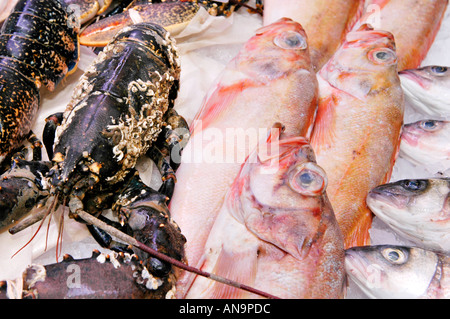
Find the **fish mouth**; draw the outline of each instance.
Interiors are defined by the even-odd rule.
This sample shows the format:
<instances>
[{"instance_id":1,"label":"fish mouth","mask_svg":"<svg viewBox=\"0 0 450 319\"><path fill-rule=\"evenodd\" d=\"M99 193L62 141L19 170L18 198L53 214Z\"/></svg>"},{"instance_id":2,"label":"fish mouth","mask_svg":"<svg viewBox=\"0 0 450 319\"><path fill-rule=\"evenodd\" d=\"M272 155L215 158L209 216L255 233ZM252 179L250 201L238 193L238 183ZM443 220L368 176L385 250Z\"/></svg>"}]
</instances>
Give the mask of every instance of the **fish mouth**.
<instances>
[{"instance_id":1,"label":"fish mouth","mask_svg":"<svg viewBox=\"0 0 450 319\"><path fill-rule=\"evenodd\" d=\"M360 255L357 254L355 250L351 249L345 251L345 266L347 270L347 273L351 275L352 278L364 278L365 274L365 268L367 264Z\"/></svg>"},{"instance_id":2,"label":"fish mouth","mask_svg":"<svg viewBox=\"0 0 450 319\"><path fill-rule=\"evenodd\" d=\"M402 85L404 86L408 86L408 82L412 82L419 85L421 87L426 90L429 89L430 81L430 79L424 76L422 72L421 72L416 69L412 70L405 70L401 71L398 73L401 80Z\"/></svg>"},{"instance_id":3,"label":"fish mouth","mask_svg":"<svg viewBox=\"0 0 450 319\"><path fill-rule=\"evenodd\" d=\"M364 247L354 247L356 248L347 249L345 252L345 267L347 272L352 279L358 286L362 287L366 287L368 278L370 279L371 273L368 269L371 264L367 258L357 252Z\"/></svg>"},{"instance_id":4,"label":"fish mouth","mask_svg":"<svg viewBox=\"0 0 450 319\"><path fill-rule=\"evenodd\" d=\"M415 123L411 123L409 124L405 124L403 127L401 135L401 143L407 144L412 146L413 147L417 147L419 143L420 133L416 128Z\"/></svg>"},{"instance_id":5,"label":"fish mouth","mask_svg":"<svg viewBox=\"0 0 450 319\"><path fill-rule=\"evenodd\" d=\"M382 186L376 187L369 192L367 196L367 202L369 206L376 207L374 206L390 207L398 209L404 209L408 200L407 197L387 188Z\"/></svg>"},{"instance_id":6,"label":"fish mouth","mask_svg":"<svg viewBox=\"0 0 450 319\"><path fill-rule=\"evenodd\" d=\"M370 298L377 298L376 291L381 289L383 285L383 278L385 277L385 273L381 266L376 263L372 262L363 254L359 253L369 248L362 246L360 247L355 247L345 250L345 266L347 274L360 289Z\"/></svg>"}]
</instances>

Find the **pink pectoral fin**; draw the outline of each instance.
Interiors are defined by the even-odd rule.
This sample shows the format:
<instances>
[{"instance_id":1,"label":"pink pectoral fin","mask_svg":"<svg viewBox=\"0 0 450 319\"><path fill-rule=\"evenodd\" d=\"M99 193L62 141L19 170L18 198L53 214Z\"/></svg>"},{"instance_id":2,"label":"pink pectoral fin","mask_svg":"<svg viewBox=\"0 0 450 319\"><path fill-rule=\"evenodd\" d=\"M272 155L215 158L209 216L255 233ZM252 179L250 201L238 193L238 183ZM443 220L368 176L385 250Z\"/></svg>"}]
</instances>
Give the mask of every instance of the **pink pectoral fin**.
<instances>
[{"instance_id":1,"label":"pink pectoral fin","mask_svg":"<svg viewBox=\"0 0 450 319\"><path fill-rule=\"evenodd\" d=\"M223 86L219 83L212 93L208 96L206 98L201 108L192 121L197 124L191 129L191 133L195 133L197 127L201 124L202 129L209 127L210 123L220 118L233 104L237 97L247 88L255 86L255 83L247 79L245 79L231 85ZM245 108L245 105L241 106Z\"/></svg>"},{"instance_id":2,"label":"pink pectoral fin","mask_svg":"<svg viewBox=\"0 0 450 319\"><path fill-rule=\"evenodd\" d=\"M220 252L215 266L212 272L213 273L224 278L249 286L253 286L257 268L257 250L255 246L254 249L242 250L239 252L230 251L224 248ZM208 292L207 294L209 298L218 299L234 299L246 297L247 292L241 289L226 285L219 282L215 282L208 288Z\"/></svg>"}]
</instances>

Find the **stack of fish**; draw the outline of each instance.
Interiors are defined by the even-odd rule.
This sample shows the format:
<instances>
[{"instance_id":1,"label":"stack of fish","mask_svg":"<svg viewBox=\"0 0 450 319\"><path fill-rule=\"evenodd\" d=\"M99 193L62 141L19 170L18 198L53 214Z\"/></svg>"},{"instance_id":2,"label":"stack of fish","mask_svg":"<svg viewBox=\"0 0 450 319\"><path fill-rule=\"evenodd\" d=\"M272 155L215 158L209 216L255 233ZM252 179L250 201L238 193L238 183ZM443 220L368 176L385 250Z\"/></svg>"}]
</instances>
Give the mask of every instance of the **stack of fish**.
<instances>
[{"instance_id":1,"label":"stack of fish","mask_svg":"<svg viewBox=\"0 0 450 319\"><path fill-rule=\"evenodd\" d=\"M375 298L450 298L447 270L450 245L448 217L450 212L449 189L450 153L449 136L450 106L448 101L447 66L421 66L439 30L449 0L360 0L348 1L266 0L260 26L230 61L209 89L190 124L192 137L185 148L177 174L177 186L170 205L171 214L186 238L186 257L190 265L256 288L274 296L285 298L346 298L346 275L369 296ZM178 279L176 296L180 298L256 298L253 294L185 272ZM371 245L371 228L374 215L415 246ZM395 180L395 166L399 159L409 161L412 167L424 167L431 177ZM411 111L423 116L407 123ZM186 84L182 73L181 90Z\"/></svg>"},{"instance_id":2,"label":"stack of fish","mask_svg":"<svg viewBox=\"0 0 450 319\"><path fill-rule=\"evenodd\" d=\"M450 213L450 180L448 176L450 168L450 133L449 129L450 105L446 97L450 92L450 88L447 82L447 65L428 65L420 67L422 60L418 60L414 65L406 64L399 73L407 107L406 122L402 127L399 155L400 159L409 164L412 169L401 178L393 178L388 182L373 188L368 194L366 201L369 208L386 226L390 228L397 239L391 244L355 247L346 250L346 269L349 276L361 289L370 298L450 298L450 289L448 275L450 246L450 227L448 220ZM429 1L430 4L439 5L437 1ZM415 170L424 172L418 175Z\"/></svg>"},{"instance_id":3,"label":"stack of fish","mask_svg":"<svg viewBox=\"0 0 450 319\"><path fill-rule=\"evenodd\" d=\"M286 0L283 5L265 0L264 25L230 63L208 93L191 129L193 138L187 148L189 156L184 155L178 175L179 181L170 210L187 237L187 256L192 265L261 287L276 295L291 298L344 296L344 288L334 284L335 293L325 296L305 293L312 287L318 288L339 280L330 280L330 272L339 269L339 253L334 252L335 264L333 270L321 272L323 281L313 281L311 275L318 268L312 267L302 268L296 278L307 278L298 283L295 289L287 285L282 294L272 278L266 277L274 286L265 283L261 276L276 267L282 268L280 262L265 263L267 249L279 251L293 260L290 270L299 269L315 256L315 263L320 264L319 253L313 254L306 247L325 245L340 246L347 251L347 272L354 278L350 260L355 260L356 251L375 250L370 246L370 231L374 210L365 200L373 189L390 181L401 147L407 140L408 126L404 125L405 113L405 98L401 80L402 70L419 67L438 32L448 1L355 1L339 7L344 18L339 20L341 25L332 24L328 27L340 34L333 37L338 44L319 40L320 32L310 25L317 25L312 18L315 6L326 6L326 1L316 1L315 5ZM342 235L335 235L327 239L319 232L311 239L305 239L305 234L316 229L316 224L306 216L289 209L288 220L295 217L302 220L297 230L302 236L297 239L293 236L280 242L275 239L292 234L284 229L280 209L287 200L290 204L294 199L278 196L275 208L271 203L278 194L272 185L276 180L280 189L287 183L273 178L255 178L253 184L247 161L240 171L230 163L215 163L213 171L205 162L196 162L193 153L207 149L212 152L226 149L225 143L214 144L214 128L220 128L223 137L227 128L239 128L243 133L250 128L268 128L271 122L279 121L286 125L287 133L311 139L311 149L327 178L325 197L329 199ZM283 85L283 94L272 95L269 84L287 77L284 64L293 61L293 52L309 47L312 69L317 70L318 90L313 122L306 131L292 131L293 125L304 125L305 111L283 123L282 115L292 110L293 101L283 101L292 85ZM179 297L199 298L210 297L236 297L236 292L186 273L178 283ZM293 24L286 17L299 21L307 33L301 37L278 28L283 23ZM272 100L273 96L277 96L277 117L262 109ZM301 87L300 100L311 102L312 85ZM435 290L422 295L434 298L445 296L444 288ZM286 171L280 171L274 176L290 176L295 169L295 165ZM410 12L401 22L391 13ZM312 23L305 20L303 6L307 5ZM425 121L423 125L431 129L432 123L442 127L445 123ZM299 254L293 253L289 246L296 240ZM329 219L323 209L318 209L322 220ZM248 213L243 198L253 203ZM374 17L368 9L376 7L378 17ZM251 150L254 146L251 142L242 144ZM268 35L272 37L270 42L261 41ZM323 13L322 21L331 22ZM266 51L271 58L277 57L276 62L267 58ZM258 50L258 60L253 53L254 48ZM262 218L257 227L253 226L257 219ZM251 99L249 92L259 92ZM301 183L311 183L310 179L305 178ZM437 258L441 263L445 263L445 258ZM310 73L311 68L304 67L306 72ZM266 241L263 249L260 240ZM290 277L287 271L281 276ZM363 250L355 246L367 246ZM271 231L267 237L267 226ZM192 201L195 192L197 200Z\"/></svg>"}]
</instances>

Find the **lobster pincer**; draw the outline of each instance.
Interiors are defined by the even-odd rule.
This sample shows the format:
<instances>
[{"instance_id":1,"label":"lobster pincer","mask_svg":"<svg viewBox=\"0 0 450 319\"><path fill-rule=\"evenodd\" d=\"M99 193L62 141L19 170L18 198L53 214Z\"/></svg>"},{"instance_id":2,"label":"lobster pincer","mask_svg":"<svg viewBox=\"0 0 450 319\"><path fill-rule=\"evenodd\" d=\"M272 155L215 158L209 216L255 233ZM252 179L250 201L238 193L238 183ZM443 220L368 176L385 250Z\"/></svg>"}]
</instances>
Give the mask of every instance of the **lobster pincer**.
<instances>
[{"instance_id":1,"label":"lobster pincer","mask_svg":"<svg viewBox=\"0 0 450 319\"><path fill-rule=\"evenodd\" d=\"M171 219L169 210L167 206L167 197L144 184L136 170L127 181L115 199L112 209L118 217L119 222L112 222L101 216L99 218L134 238L145 245L176 260L185 262L184 247L186 240L177 224ZM104 247L123 253L132 253L138 256L144 269L153 277L153 284L147 288L153 290L156 295L165 294L174 288L178 271L169 264L158 259L139 249L130 247L114 240L111 236L94 226L90 225L88 227L96 240ZM73 214L77 219L77 212L84 209L83 205L79 199L73 198L69 205Z\"/></svg>"},{"instance_id":2,"label":"lobster pincer","mask_svg":"<svg viewBox=\"0 0 450 319\"><path fill-rule=\"evenodd\" d=\"M49 195L49 191L45 182L45 175L50 169L51 163L42 161L27 161L20 158L13 160L10 168L0 176L0 230L11 227L11 226L33 210L42 210L45 204L45 201Z\"/></svg>"}]
</instances>

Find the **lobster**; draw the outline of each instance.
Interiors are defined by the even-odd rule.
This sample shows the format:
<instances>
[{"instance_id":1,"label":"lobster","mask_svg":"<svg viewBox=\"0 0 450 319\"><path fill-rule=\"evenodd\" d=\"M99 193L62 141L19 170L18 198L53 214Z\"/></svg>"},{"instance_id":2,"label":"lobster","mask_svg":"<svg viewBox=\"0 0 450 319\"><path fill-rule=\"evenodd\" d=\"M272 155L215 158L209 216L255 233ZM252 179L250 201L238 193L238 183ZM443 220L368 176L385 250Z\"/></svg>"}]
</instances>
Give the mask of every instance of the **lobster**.
<instances>
[{"instance_id":1,"label":"lobster","mask_svg":"<svg viewBox=\"0 0 450 319\"><path fill-rule=\"evenodd\" d=\"M58 0L19 0L15 6L12 12L4 22L0 31L0 161L2 162L18 149L26 138L30 137L34 146L36 146L35 159L39 159L39 151L40 144L31 131L40 103L40 88L42 84L52 92L64 77L75 70L78 62L78 35L79 29L74 15Z\"/></svg>"},{"instance_id":2,"label":"lobster","mask_svg":"<svg viewBox=\"0 0 450 319\"><path fill-rule=\"evenodd\" d=\"M0 196L9 188L5 183L9 180L16 184L25 179L29 182L31 197L21 200L22 206L19 215L23 215L28 210L38 209L41 221L60 205L69 207L69 216L79 220L79 212L87 212L158 251L179 261L183 261L185 239L176 223L172 221L167 206L174 189L176 164L172 155L181 152L182 146L189 136L187 122L172 108L178 93L180 69L178 53L174 42L167 31L158 25L149 23L142 23L123 29L97 57L81 78L64 113L48 117L44 130L43 137L50 162L28 161L19 157L14 159L12 166L0 182ZM139 257L143 272L148 272L157 284L146 292L146 298L160 298L173 289L176 279L176 270L170 264L115 240L108 233L89 223L87 226L96 240L104 247L123 253L134 253ZM138 159L147 154L160 170L163 182L157 192L143 183L135 166ZM112 209L118 220L112 221L101 215L105 209ZM12 233L24 226L20 222ZM32 170L38 164L44 169ZM15 206L10 209L17 212L19 207ZM27 177L21 170L30 172ZM53 138L53 143L46 141Z\"/></svg>"},{"instance_id":3,"label":"lobster","mask_svg":"<svg viewBox=\"0 0 450 319\"><path fill-rule=\"evenodd\" d=\"M12 280L0 281L0 299L60 299L64 298L79 299L93 298L136 299L143 299L147 297L154 286L158 284L157 280L147 272L134 254L112 252L111 254L101 253L97 250L93 250L92 257L76 260L69 254L64 255L62 262L48 265L32 264L24 271L22 277ZM173 297L173 290L168 290L165 294L157 297L166 299ZM106 272L110 276L101 276L97 274ZM163 289L157 290L162 293Z\"/></svg>"},{"instance_id":4,"label":"lobster","mask_svg":"<svg viewBox=\"0 0 450 319\"><path fill-rule=\"evenodd\" d=\"M100 19L85 27L80 34L80 43L86 46L101 47L106 45L111 39L116 32L126 26L134 24L137 21L147 21L157 23L165 27L173 36L182 31L189 22L195 17L201 6L212 16L222 16L229 17L233 12L241 7L246 7L252 12L262 14L262 5L261 0L256 0L256 8L252 8L247 5L248 0L240 0L218 1L204 0L200 1L194 0L183 0L179 1L169 0L133 0L123 12Z\"/></svg>"}]
</instances>

